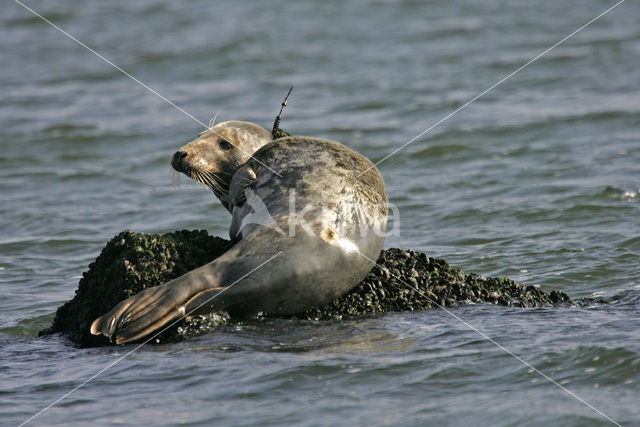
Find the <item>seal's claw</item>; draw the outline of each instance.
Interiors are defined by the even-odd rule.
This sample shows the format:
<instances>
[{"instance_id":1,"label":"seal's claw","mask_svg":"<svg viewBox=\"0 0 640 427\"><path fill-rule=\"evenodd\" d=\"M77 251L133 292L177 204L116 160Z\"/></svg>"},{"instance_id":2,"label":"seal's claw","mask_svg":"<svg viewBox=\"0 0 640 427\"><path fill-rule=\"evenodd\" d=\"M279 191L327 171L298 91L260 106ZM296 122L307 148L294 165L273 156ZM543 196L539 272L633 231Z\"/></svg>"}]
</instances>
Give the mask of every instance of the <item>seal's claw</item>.
<instances>
[{"instance_id":1,"label":"seal's claw","mask_svg":"<svg viewBox=\"0 0 640 427\"><path fill-rule=\"evenodd\" d=\"M131 324L126 325L124 328L117 330L112 339L117 344L124 344L136 341L146 337L161 328L173 321L178 319L183 316L184 310L176 309L168 312L163 316L155 320L150 320L146 317L141 318Z\"/></svg>"},{"instance_id":2,"label":"seal's claw","mask_svg":"<svg viewBox=\"0 0 640 427\"><path fill-rule=\"evenodd\" d=\"M96 335L103 335L109 338L112 337L118 326L120 315L127 310L132 303L132 297L126 300L121 302L108 313L95 319L92 323L90 329L91 334Z\"/></svg>"},{"instance_id":3,"label":"seal's claw","mask_svg":"<svg viewBox=\"0 0 640 427\"><path fill-rule=\"evenodd\" d=\"M90 329L91 335L104 335L110 337L111 335L110 328L107 327L108 323L108 316L104 315L94 320L91 325Z\"/></svg>"},{"instance_id":4,"label":"seal's claw","mask_svg":"<svg viewBox=\"0 0 640 427\"><path fill-rule=\"evenodd\" d=\"M160 328L170 322L184 315L184 308L180 311L179 306L191 297L190 293L185 293L179 288L164 285L150 288L135 295L120 303L108 313L94 320L89 331L94 335L104 335L110 338L117 344L132 342Z\"/></svg>"}]
</instances>

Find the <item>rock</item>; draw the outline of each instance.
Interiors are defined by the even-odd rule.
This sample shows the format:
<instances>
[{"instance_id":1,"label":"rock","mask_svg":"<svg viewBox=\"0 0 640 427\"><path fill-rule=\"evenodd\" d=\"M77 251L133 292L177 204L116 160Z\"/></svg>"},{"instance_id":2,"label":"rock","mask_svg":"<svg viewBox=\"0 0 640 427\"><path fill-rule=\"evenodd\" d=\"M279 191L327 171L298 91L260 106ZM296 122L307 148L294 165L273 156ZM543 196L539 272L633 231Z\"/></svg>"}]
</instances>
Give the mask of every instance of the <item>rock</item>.
<instances>
[{"instance_id":1,"label":"rock","mask_svg":"<svg viewBox=\"0 0 640 427\"><path fill-rule=\"evenodd\" d=\"M163 235L134 233L130 231L123 231L109 241L100 254L81 278L73 299L58 308L51 328L41 331L39 335L47 335L53 333L62 333L81 346L91 346L108 344L106 337L90 335L89 328L94 319L110 310L119 302L149 287L156 286L178 277L185 273L211 261L227 251L233 245L230 241L217 237L212 237L205 230L195 231L182 230ZM176 333L178 325L170 331Z\"/></svg>"},{"instance_id":2,"label":"rock","mask_svg":"<svg viewBox=\"0 0 640 427\"><path fill-rule=\"evenodd\" d=\"M540 307L569 302L568 294L559 291L545 292L535 287L516 283L506 278L488 278L475 274L467 274L449 265L445 260L432 258L418 252L393 248L383 251L369 275L347 294L326 304L308 310L293 317L314 320L349 319L378 313L421 310L443 307L456 307L463 304L485 303L521 307ZM39 335L61 333L80 346L92 346L109 344L106 338L90 335L89 326L94 319L107 312L119 302L149 287L157 286L211 261L226 252L233 245L230 241L209 235L206 231L188 231L184 230L162 235L137 233L125 231L114 237L105 247L81 279L75 297L58 309L52 325ZM232 321L227 315L218 313L205 316L190 316L155 337L152 342L175 342L205 333L217 326Z\"/></svg>"}]
</instances>

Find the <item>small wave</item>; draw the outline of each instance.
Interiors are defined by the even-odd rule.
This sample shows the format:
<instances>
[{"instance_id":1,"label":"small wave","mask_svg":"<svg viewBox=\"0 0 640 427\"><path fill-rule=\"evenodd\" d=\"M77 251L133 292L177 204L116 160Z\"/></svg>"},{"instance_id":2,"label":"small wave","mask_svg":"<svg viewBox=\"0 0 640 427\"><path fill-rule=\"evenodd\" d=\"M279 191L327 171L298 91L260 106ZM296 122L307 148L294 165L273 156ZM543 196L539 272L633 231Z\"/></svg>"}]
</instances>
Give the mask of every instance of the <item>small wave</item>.
<instances>
[{"instance_id":1,"label":"small wave","mask_svg":"<svg viewBox=\"0 0 640 427\"><path fill-rule=\"evenodd\" d=\"M599 197L605 199L624 200L629 201L637 198L640 192L640 189L634 190L626 190L610 186L608 186L598 194Z\"/></svg>"},{"instance_id":2,"label":"small wave","mask_svg":"<svg viewBox=\"0 0 640 427\"><path fill-rule=\"evenodd\" d=\"M618 309L637 310L640 306L640 289L626 289L612 296L607 296L605 291L599 291L593 292L592 296L578 299L575 299L568 303L570 306L583 308L596 309L609 309L615 306Z\"/></svg>"},{"instance_id":3,"label":"small wave","mask_svg":"<svg viewBox=\"0 0 640 427\"><path fill-rule=\"evenodd\" d=\"M442 145L434 145L411 154L413 158L422 159L435 158L440 159L444 157L449 157L461 153L476 153L479 151L472 147L459 144L446 144Z\"/></svg>"},{"instance_id":4,"label":"small wave","mask_svg":"<svg viewBox=\"0 0 640 427\"><path fill-rule=\"evenodd\" d=\"M48 12L40 12L41 17L31 14L12 19L9 20L6 24L8 28L16 28L37 26L46 27L50 25L41 18L43 18L49 21L59 24L67 21L73 17L74 13L64 13L60 11L50 11Z\"/></svg>"}]
</instances>

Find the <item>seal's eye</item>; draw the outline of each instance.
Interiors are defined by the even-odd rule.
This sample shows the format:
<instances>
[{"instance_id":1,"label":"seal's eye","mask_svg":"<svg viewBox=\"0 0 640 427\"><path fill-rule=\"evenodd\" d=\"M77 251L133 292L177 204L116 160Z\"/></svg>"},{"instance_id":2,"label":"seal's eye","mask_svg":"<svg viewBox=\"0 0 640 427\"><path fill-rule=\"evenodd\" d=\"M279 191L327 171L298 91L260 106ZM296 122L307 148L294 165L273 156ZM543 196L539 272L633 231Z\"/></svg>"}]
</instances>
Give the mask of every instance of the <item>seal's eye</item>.
<instances>
[{"instance_id":1,"label":"seal's eye","mask_svg":"<svg viewBox=\"0 0 640 427\"><path fill-rule=\"evenodd\" d=\"M222 150L227 151L231 150L233 147L233 146L229 141L221 139L219 142L219 145Z\"/></svg>"}]
</instances>

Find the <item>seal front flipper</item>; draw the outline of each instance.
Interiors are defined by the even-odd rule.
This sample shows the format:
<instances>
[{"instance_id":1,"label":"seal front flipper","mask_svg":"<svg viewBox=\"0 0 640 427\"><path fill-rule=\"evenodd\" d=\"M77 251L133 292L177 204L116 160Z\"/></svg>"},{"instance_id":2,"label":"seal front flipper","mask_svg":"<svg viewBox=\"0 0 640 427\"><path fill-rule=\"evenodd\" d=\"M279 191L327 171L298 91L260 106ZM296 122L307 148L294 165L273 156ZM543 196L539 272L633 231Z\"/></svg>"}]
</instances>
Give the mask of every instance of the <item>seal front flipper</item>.
<instances>
[{"instance_id":1,"label":"seal front flipper","mask_svg":"<svg viewBox=\"0 0 640 427\"><path fill-rule=\"evenodd\" d=\"M231 225L229 228L229 235L233 241L237 241L241 239L254 228L249 225L257 225L278 226L269 214L268 210L263 201L256 197L253 190L258 183L258 177L252 167L247 164L242 167L234 174L229 187L229 198L231 201Z\"/></svg>"},{"instance_id":2,"label":"seal front flipper","mask_svg":"<svg viewBox=\"0 0 640 427\"><path fill-rule=\"evenodd\" d=\"M255 171L249 165L245 165L236 172L233 177L230 185L229 194L232 206L242 207L246 201L246 190L254 187L258 181Z\"/></svg>"},{"instance_id":3,"label":"seal front flipper","mask_svg":"<svg viewBox=\"0 0 640 427\"><path fill-rule=\"evenodd\" d=\"M147 289L121 302L108 313L96 319L92 324L90 330L93 335L105 335L117 344L123 344L137 340L155 331L185 315L185 304L195 295L207 289L214 288L219 283L220 277L218 273L220 269L216 267L216 260L162 285Z\"/></svg>"},{"instance_id":4,"label":"seal front flipper","mask_svg":"<svg viewBox=\"0 0 640 427\"><path fill-rule=\"evenodd\" d=\"M94 320L91 325L90 330L91 334L96 335L103 335L109 338L111 338L117 328L117 321L122 313L128 309L133 302L132 297L126 300L121 302L108 313Z\"/></svg>"},{"instance_id":5,"label":"seal front flipper","mask_svg":"<svg viewBox=\"0 0 640 427\"><path fill-rule=\"evenodd\" d=\"M94 320L90 330L93 335L104 335L111 339L115 344L122 344L134 341L162 327L173 320L177 319L184 314L180 308L181 298L176 298L176 289L166 288L172 281L166 284L145 290L120 303L108 313Z\"/></svg>"}]
</instances>

